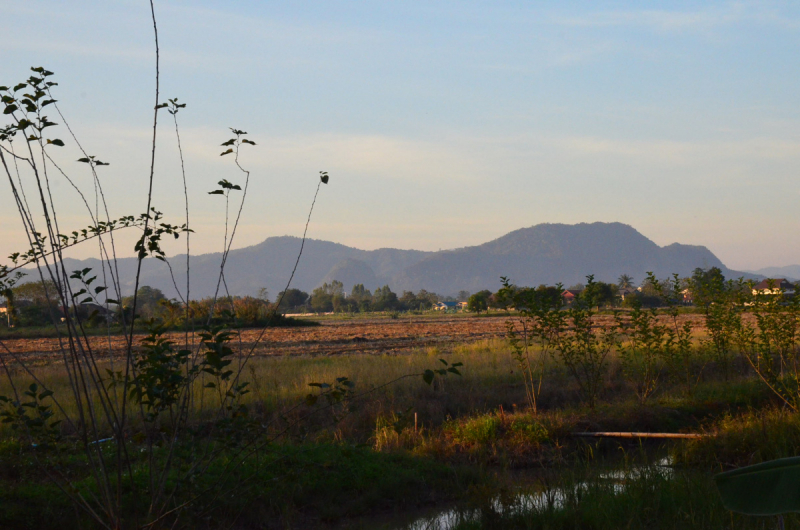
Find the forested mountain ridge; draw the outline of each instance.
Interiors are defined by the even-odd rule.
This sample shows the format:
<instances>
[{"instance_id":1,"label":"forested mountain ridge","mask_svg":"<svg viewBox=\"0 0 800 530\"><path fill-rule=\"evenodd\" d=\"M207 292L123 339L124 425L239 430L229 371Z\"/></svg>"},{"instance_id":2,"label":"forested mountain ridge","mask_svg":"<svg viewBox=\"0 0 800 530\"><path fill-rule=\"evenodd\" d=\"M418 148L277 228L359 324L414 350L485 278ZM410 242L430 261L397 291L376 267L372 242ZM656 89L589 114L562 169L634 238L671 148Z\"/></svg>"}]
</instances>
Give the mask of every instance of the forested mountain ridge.
<instances>
[{"instance_id":1,"label":"forested mountain ridge","mask_svg":"<svg viewBox=\"0 0 800 530\"><path fill-rule=\"evenodd\" d=\"M505 276L520 285L554 284L560 282L566 285L583 282L587 274L594 274L596 280L615 282L621 274L629 274L638 282L644 279L646 272L652 271L660 278L676 273L686 277L696 268L719 267L727 277L736 277L748 274L729 270L713 253L703 246L684 245L676 243L663 247L657 245L630 226L619 223L584 223L575 225L555 224L543 224L517 230L482 245L437 253L408 268L394 279L399 288L415 290L435 284L441 292L449 293L462 289L474 291L486 288L496 291L499 276Z\"/></svg>"},{"instance_id":2,"label":"forested mountain ridge","mask_svg":"<svg viewBox=\"0 0 800 530\"><path fill-rule=\"evenodd\" d=\"M731 271L706 247L674 243L662 248L627 224L598 222L572 225L560 224L541 224L517 230L481 245L435 252L386 248L367 251L332 242L307 239L292 287L307 291L332 280L343 281L347 293L355 283L363 283L369 289L388 284L396 292L424 289L446 295L461 291L498 290L500 276L505 276L520 285L554 284L560 282L567 285L584 281L587 274L594 274L597 280L610 282L627 273L639 283L650 270L661 278L676 273L686 277L696 268L719 267L727 277L752 276L746 273ZM301 240L294 236L269 237L260 244L230 251L224 276L231 295L253 295L265 287L273 297L285 287L300 249ZM191 257L191 299L213 295L217 286L221 253L211 253ZM171 298L177 296L168 267L160 261L149 258L144 263L141 284L158 288ZM136 263L135 258L124 258L118 264L122 278L124 294L131 294ZM183 291L185 284L185 254L169 258L178 285ZM91 267L99 272L99 261L90 260L66 260L68 271Z\"/></svg>"}]
</instances>

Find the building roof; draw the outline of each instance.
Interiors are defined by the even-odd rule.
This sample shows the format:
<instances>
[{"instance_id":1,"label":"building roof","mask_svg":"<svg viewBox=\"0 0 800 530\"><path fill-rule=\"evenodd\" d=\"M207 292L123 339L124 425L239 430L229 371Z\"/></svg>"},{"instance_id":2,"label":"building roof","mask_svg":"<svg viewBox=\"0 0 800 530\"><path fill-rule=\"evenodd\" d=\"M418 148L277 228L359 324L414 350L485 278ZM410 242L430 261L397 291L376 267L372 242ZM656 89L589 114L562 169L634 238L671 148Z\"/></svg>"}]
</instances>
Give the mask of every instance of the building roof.
<instances>
[{"instance_id":1,"label":"building roof","mask_svg":"<svg viewBox=\"0 0 800 530\"><path fill-rule=\"evenodd\" d=\"M786 280L785 278L778 278L774 279L766 279L754 286L755 290L779 289L795 291L794 285Z\"/></svg>"}]
</instances>

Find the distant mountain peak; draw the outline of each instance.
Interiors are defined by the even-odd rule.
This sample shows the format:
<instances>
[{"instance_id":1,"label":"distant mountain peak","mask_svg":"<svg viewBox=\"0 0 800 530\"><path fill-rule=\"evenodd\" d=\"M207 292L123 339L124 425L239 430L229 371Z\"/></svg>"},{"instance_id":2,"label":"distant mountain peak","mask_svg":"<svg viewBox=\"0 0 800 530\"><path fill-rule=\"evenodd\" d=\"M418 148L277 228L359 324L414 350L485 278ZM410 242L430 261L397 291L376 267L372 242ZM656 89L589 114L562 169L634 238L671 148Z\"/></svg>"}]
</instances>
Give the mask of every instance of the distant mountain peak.
<instances>
[{"instance_id":1,"label":"distant mountain peak","mask_svg":"<svg viewBox=\"0 0 800 530\"><path fill-rule=\"evenodd\" d=\"M706 247L676 243L661 247L629 225L617 222L593 222L576 224L544 223L515 230L495 239L479 245L435 252L384 248L368 251L329 241L306 239L302 257L291 287L309 291L325 282L339 280L346 284L347 291L353 283L362 283L369 288L387 284L395 291L424 289L446 295L465 290L475 292L482 289L497 290L500 286L499 277L506 276L519 285L560 284L568 285L585 281L586 275L593 274L597 280L613 282L622 274L631 275L638 284L650 270L661 278L676 273L686 277L696 268L720 267L727 278L744 275L730 270ZM273 298L285 287L303 241L296 236L274 236L254 245L230 251L226 267L226 283L232 295L253 295L265 286ZM177 297L173 284L185 285L185 255L169 259L175 275L174 283L167 266L158 260L145 259L141 284L159 288L169 297ZM192 257L192 298L210 296L216 287L221 254L212 253ZM124 280L135 269L136 259L120 259L119 267ZM782 277L799 277L800 269L797 274L781 273ZM131 289L133 285L123 282L124 288ZM72 266L81 268L81 262L75 262Z\"/></svg>"}]
</instances>

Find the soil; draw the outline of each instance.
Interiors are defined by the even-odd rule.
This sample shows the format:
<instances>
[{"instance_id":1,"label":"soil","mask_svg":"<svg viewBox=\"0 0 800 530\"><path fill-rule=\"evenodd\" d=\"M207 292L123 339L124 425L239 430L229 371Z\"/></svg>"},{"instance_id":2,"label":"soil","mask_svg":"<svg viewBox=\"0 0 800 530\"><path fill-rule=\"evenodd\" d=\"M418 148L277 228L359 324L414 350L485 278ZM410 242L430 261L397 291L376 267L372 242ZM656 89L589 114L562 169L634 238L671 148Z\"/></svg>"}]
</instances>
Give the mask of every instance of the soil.
<instances>
[{"instance_id":1,"label":"soil","mask_svg":"<svg viewBox=\"0 0 800 530\"><path fill-rule=\"evenodd\" d=\"M404 316L398 319L378 318L320 319L321 326L254 329L242 329L240 339L245 351L255 348L255 356L370 354L402 354L417 349L435 346L445 349L454 345L505 337L507 316L432 315L428 316ZM44 361L60 358L59 340L55 338L4 339L2 350L23 356L28 361ZM89 336L89 342L98 357L121 356L126 348L123 336ZM702 315L681 315L680 320L691 319L696 329L702 327ZM614 321L612 315L595 316L598 324L605 326L613 325ZM178 344L184 343L184 333L174 332L167 335ZM140 341L144 334L136 334L136 342ZM233 340L238 347L238 337Z\"/></svg>"},{"instance_id":2,"label":"soil","mask_svg":"<svg viewBox=\"0 0 800 530\"><path fill-rule=\"evenodd\" d=\"M501 337L505 335L505 318L421 316L395 319L380 318L322 319L320 326L255 329L244 329L240 331L241 343L247 351L255 346L255 355L327 355L350 354L400 354L415 349L433 346L444 346ZM3 339L3 343L10 351L23 356L28 360L44 360L60 357L59 340L54 338ZM89 337L89 342L98 356L107 357L110 349L114 356L123 355L126 340L121 336L103 337ZM174 332L167 335L179 344L184 342L184 333ZM135 338L138 343L145 335L138 333ZM238 344L239 336L233 340Z\"/></svg>"}]
</instances>

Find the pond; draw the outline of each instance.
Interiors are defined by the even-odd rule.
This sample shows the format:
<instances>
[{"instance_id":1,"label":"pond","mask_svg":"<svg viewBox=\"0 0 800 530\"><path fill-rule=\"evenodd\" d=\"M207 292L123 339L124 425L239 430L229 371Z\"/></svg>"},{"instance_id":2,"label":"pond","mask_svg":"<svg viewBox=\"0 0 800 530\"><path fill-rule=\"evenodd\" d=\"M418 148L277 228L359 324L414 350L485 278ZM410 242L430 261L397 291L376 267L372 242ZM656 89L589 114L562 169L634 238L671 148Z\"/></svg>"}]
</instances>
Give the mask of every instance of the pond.
<instances>
[{"instance_id":1,"label":"pond","mask_svg":"<svg viewBox=\"0 0 800 530\"><path fill-rule=\"evenodd\" d=\"M397 530L454 530L479 526L494 518L503 518L507 519L532 513L552 512L566 509L591 491L601 487L607 493L616 494L623 493L631 482L638 484L643 480L671 480L676 476L670 457L664 457L646 465L616 467L598 466L593 469L579 468L562 470L559 476L551 472L514 473L507 477L518 484L516 488L500 491L481 500L475 500L468 506L450 506L435 513L420 517L409 523L402 523L393 527ZM578 475L591 474L586 480L575 480ZM561 485L547 487L555 482Z\"/></svg>"}]
</instances>

